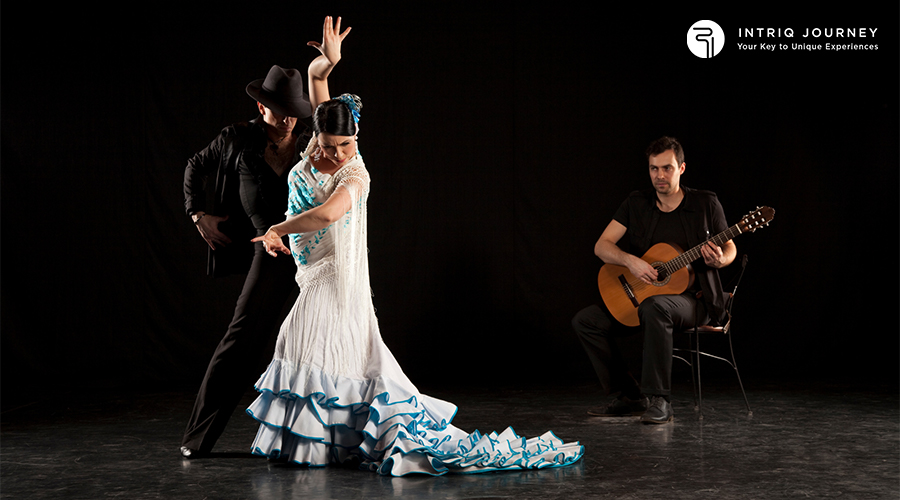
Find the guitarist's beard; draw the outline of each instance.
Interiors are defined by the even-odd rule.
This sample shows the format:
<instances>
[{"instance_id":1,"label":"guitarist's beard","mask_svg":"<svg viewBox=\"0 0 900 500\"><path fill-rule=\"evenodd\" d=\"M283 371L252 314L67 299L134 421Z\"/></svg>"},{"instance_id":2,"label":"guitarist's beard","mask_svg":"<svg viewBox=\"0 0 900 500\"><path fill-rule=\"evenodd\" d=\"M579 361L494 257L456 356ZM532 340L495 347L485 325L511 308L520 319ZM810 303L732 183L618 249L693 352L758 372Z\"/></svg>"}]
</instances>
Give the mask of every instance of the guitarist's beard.
<instances>
[{"instance_id":1,"label":"guitarist's beard","mask_svg":"<svg viewBox=\"0 0 900 500\"><path fill-rule=\"evenodd\" d=\"M661 195L667 195L671 194L675 191L670 183L666 182L660 183L654 183L654 187L657 193Z\"/></svg>"}]
</instances>

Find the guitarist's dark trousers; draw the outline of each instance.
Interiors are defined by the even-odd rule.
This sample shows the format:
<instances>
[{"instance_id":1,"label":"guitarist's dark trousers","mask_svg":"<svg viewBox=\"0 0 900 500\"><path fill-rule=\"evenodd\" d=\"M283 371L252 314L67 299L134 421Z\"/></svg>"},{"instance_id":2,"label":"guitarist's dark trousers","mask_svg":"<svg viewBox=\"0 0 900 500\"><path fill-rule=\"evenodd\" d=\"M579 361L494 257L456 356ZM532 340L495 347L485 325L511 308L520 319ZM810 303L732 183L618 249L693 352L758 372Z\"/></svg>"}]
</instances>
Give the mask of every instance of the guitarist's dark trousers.
<instances>
[{"instance_id":1,"label":"guitarist's dark trousers","mask_svg":"<svg viewBox=\"0 0 900 500\"><path fill-rule=\"evenodd\" d=\"M647 298L640 304L638 312L640 321L640 327L626 327L617 322L603 304L589 306L577 313L572 321L572 325L592 364L603 388L609 394L635 394L636 388L646 395L670 396L673 343L673 333L695 325L708 322L705 303L688 292L680 295L660 295ZM616 339L643 333L643 350L640 385L630 373Z\"/></svg>"}]
</instances>

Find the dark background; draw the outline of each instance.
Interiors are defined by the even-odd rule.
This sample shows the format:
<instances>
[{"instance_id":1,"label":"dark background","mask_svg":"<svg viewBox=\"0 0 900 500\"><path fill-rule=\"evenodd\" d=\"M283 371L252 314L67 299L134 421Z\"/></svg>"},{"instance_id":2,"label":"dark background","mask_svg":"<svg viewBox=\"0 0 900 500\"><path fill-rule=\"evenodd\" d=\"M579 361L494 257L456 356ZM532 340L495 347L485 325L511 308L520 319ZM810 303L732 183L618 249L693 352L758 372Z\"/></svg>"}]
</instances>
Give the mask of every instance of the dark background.
<instances>
[{"instance_id":1,"label":"dark background","mask_svg":"<svg viewBox=\"0 0 900 500\"><path fill-rule=\"evenodd\" d=\"M778 210L772 226L736 240L739 253L751 256L735 314L739 359L751 390L755 380L857 380L898 383L897 279L898 143L898 6L788 12L755 4L737 12L733 6L582 8L559 2L531 9L481 5L473 7L256 2L208 11L192 7L46 10L30 5L3 17L2 80L2 388L4 404L75 387L196 386L231 316L241 277L214 280L205 276L205 245L183 210L182 180L185 161L230 123L252 118L256 107L243 88L275 64L303 69L318 53L304 43L320 39L325 14L341 15L353 29L330 83L333 93L354 92L363 98L360 146L373 180L368 211L371 278L382 335L410 376L420 386L591 382L593 373L569 325L572 315L598 298L593 244L629 191L650 187L643 150L658 135L675 135L685 146L687 167L682 184L717 191L730 223L760 204ZM806 27L875 27L878 51L762 53L736 50L739 27L794 27L798 37ZM699 19L714 19L726 32L725 50L711 60L695 58L686 48L686 30Z\"/></svg>"}]
</instances>

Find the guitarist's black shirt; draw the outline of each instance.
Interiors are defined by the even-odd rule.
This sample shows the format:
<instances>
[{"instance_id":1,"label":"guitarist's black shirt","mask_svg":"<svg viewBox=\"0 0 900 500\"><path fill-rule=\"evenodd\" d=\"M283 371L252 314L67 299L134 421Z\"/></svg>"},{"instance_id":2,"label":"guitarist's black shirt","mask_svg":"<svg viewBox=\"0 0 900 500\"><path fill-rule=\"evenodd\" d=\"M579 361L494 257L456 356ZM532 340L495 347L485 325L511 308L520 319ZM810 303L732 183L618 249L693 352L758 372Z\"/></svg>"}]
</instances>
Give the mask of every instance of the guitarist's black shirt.
<instances>
[{"instance_id":1,"label":"guitarist's black shirt","mask_svg":"<svg viewBox=\"0 0 900 500\"><path fill-rule=\"evenodd\" d=\"M680 215L681 205L673 211L668 213L660 211L660 217L651 239L651 245L658 243L667 243L676 246L680 253L691 247L688 246L686 233L680 219Z\"/></svg>"}]
</instances>

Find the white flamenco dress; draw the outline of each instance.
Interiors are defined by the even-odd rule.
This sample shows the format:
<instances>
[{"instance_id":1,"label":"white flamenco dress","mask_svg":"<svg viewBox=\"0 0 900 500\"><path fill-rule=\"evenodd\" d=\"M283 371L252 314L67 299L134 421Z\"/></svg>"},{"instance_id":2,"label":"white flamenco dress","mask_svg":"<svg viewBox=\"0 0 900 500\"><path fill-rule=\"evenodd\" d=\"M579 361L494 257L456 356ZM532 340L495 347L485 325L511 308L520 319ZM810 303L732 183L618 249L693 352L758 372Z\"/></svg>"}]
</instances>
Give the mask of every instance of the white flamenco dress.
<instances>
[{"instance_id":1,"label":"white flamenco dress","mask_svg":"<svg viewBox=\"0 0 900 500\"><path fill-rule=\"evenodd\" d=\"M281 328L272 362L255 385L260 395L246 411L261 423L252 447L252 453L312 466L358 461L361 467L386 475L465 473L557 467L575 463L585 451L579 443L564 443L550 431L537 438L523 439L510 428L499 434L466 433L450 424L457 410L453 404L421 394L408 379L381 338L371 298L366 245L366 203L370 179L359 153L333 175L318 172L308 159L317 145L314 137L299 163L290 171L288 219L321 204L338 189L346 189L354 201L351 210L337 222L317 232L291 235L291 250L296 263L300 295Z\"/></svg>"}]
</instances>

